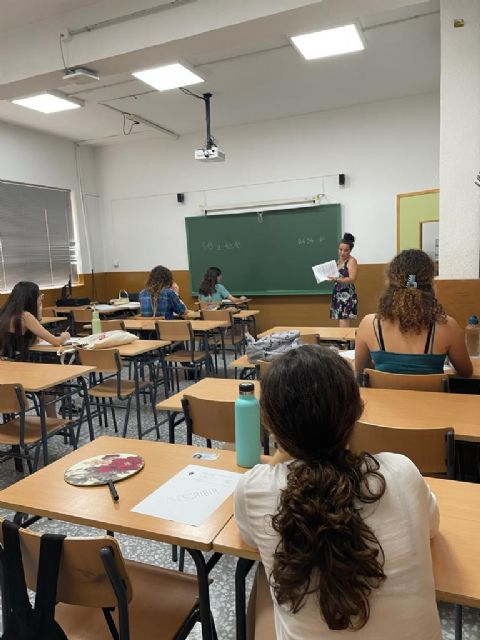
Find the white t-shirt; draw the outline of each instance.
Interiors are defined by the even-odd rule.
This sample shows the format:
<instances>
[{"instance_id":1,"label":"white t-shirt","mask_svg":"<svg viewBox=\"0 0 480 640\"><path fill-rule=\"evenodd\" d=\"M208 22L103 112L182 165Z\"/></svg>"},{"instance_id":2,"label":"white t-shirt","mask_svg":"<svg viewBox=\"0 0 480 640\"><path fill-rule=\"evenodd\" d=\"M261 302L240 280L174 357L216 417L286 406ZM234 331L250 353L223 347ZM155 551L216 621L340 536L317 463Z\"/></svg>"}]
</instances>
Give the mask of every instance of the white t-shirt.
<instances>
[{"instance_id":1,"label":"white t-shirt","mask_svg":"<svg viewBox=\"0 0 480 640\"><path fill-rule=\"evenodd\" d=\"M277 639L283 640L441 640L441 628L436 605L430 547L430 538L438 532L439 515L436 499L413 463L405 456L389 453L375 455L380 464L380 471L386 479L385 495L373 505L362 505L364 520L374 532L383 548L385 555L384 571L387 577L379 588L372 591L370 598L371 613L367 624L358 632L330 630L323 619L315 595L307 597L305 606L296 614L289 613L288 605L278 605L274 598L274 615ZM235 491L235 517L243 537L247 543L258 548L268 577L273 569L273 554L280 538L271 526L270 516L277 511L280 492L286 485L288 463L273 465L258 465L242 476Z\"/></svg>"}]
</instances>

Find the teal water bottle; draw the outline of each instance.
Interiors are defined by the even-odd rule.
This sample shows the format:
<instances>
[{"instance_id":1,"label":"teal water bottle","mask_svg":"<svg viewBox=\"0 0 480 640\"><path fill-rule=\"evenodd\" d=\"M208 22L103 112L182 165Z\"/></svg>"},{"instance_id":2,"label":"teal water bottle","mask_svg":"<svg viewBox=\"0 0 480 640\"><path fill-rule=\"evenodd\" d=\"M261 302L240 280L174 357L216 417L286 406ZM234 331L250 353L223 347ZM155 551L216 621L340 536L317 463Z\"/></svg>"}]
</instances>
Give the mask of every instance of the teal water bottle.
<instances>
[{"instance_id":1,"label":"teal water bottle","mask_svg":"<svg viewBox=\"0 0 480 640\"><path fill-rule=\"evenodd\" d=\"M101 333L101 321L99 316L99 312L94 307L92 314L92 320L91 324L92 334L96 334Z\"/></svg>"},{"instance_id":2,"label":"teal water bottle","mask_svg":"<svg viewBox=\"0 0 480 640\"><path fill-rule=\"evenodd\" d=\"M241 383L239 386L239 396L235 402L235 426L236 460L238 465L247 468L251 468L260 462L260 410L259 403L254 394L255 388L253 383Z\"/></svg>"}]
</instances>

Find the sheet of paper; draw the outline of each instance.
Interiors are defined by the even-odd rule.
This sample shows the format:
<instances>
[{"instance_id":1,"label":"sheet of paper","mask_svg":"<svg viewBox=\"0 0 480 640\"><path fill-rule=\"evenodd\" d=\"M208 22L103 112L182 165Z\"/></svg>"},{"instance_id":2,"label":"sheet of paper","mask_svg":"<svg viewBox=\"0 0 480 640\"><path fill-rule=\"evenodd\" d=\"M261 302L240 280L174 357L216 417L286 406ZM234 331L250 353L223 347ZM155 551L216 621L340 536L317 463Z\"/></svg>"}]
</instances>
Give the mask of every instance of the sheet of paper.
<instances>
[{"instance_id":1,"label":"sheet of paper","mask_svg":"<svg viewBox=\"0 0 480 640\"><path fill-rule=\"evenodd\" d=\"M100 312L111 311L116 309L117 308L113 305L107 304L97 304L96 306L95 304L95 309Z\"/></svg>"},{"instance_id":2,"label":"sheet of paper","mask_svg":"<svg viewBox=\"0 0 480 640\"><path fill-rule=\"evenodd\" d=\"M335 259L330 261L313 266L312 269L314 276L318 284L319 283L328 280L328 276L337 277L340 275L338 271L337 265Z\"/></svg>"},{"instance_id":3,"label":"sheet of paper","mask_svg":"<svg viewBox=\"0 0 480 640\"><path fill-rule=\"evenodd\" d=\"M224 501L228 496L232 494L241 474L197 465L188 465L178 473L134 507L131 511L199 527Z\"/></svg>"},{"instance_id":4,"label":"sheet of paper","mask_svg":"<svg viewBox=\"0 0 480 640\"><path fill-rule=\"evenodd\" d=\"M338 352L340 356L347 360L352 361L355 359L355 350L339 350Z\"/></svg>"},{"instance_id":5,"label":"sheet of paper","mask_svg":"<svg viewBox=\"0 0 480 640\"><path fill-rule=\"evenodd\" d=\"M39 340L36 342L36 346L53 346L48 341L44 340Z\"/></svg>"}]
</instances>

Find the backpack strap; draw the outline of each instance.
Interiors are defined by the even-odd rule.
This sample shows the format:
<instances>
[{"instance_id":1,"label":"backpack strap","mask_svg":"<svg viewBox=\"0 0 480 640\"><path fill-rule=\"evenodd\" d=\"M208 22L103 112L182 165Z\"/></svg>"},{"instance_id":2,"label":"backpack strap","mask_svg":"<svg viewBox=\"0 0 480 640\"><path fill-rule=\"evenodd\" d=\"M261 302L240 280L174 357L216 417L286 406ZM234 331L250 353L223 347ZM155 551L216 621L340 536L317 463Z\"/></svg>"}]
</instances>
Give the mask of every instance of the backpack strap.
<instances>
[{"instance_id":1,"label":"backpack strap","mask_svg":"<svg viewBox=\"0 0 480 640\"><path fill-rule=\"evenodd\" d=\"M63 545L64 535L46 533L41 536L40 553L37 580L34 612L36 616L40 616L45 620L54 620L58 575Z\"/></svg>"},{"instance_id":2,"label":"backpack strap","mask_svg":"<svg viewBox=\"0 0 480 640\"><path fill-rule=\"evenodd\" d=\"M6 578L10 609L11 612L16 612L20 616L28 616L32 610L28 596L21 552L19 532L21 526L8 520L4 520L2 526L4 542L4 563L6 574Z\"/></svg>"}]
</instances>

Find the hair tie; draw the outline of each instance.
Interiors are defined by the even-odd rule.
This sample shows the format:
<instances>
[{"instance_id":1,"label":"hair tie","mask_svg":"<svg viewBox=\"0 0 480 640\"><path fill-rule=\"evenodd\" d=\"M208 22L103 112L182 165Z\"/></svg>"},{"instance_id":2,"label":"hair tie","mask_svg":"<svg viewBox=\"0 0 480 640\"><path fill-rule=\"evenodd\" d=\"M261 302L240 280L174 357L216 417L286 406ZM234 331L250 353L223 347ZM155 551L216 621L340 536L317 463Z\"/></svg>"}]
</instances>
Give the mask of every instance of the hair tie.
<instances>
[{"instance_id":1,"label":"hair tie","mask_svg":"<svg viewBox=\"0 0 480 640\"><path fill-rule=\"evenodd\" d=\"M417 287L416 276L412 274L407 276L406 287L407 288L412 289L416 289Z\"/></svg>"}]
</instances>

